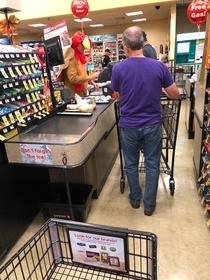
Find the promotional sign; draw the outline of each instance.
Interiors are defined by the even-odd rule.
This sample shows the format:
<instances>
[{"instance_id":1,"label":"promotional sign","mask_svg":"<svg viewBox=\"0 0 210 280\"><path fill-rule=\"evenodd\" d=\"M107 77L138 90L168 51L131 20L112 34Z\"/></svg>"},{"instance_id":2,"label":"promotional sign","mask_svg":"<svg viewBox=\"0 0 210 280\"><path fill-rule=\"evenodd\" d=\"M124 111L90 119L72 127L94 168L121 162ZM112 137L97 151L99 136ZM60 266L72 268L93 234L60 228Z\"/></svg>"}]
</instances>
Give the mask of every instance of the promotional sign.
<instances>
[{"instance_id":1,"label":"promotional sign","mask_svg":"<svg viewBox=\"0 0 210 280\"><path fill-rule=\"evenodd\" d=\"M189 20L193 23L197 24L198 30L200 30L200 24L206 21L207 17L207 3L205 1L199 0L193 0L190 4L187 9L187 16Z\"/></svg>"},{"instance_id":2,"label":"promotional sign","mask_svg":"<svg viewBox=\"0 0 210 280\"><path fill-rule=\"evenodd\" d=\"M69 239L71 251L73 256L73 261L79 263L85 264L89 266L93 266L122 272L126 273L128 266L126 256L125 258L126 252L126 239L124 235L115 236L111 236L108 232L107 235L103 234L96 234L92 232L87 232L75 230L68 230Z\"/></svg>"},{"instance_id":3,"label":"promotional sign","mask_svg":"<svg viewBox=\"0 0 210 280\"><path fill-rule=\"evenodd\" d=\"M20 144L20 151L23 163L32 164L39 164L52 165L53 163L52 159L52 155L51 151L48 147L47 145L43 145L25 144Z\"/></svg>"},{"instance_id":4,"label":"promotional sign","mask_svg":"<svg viewBox=\"0 0 210 280\"><path fill-rule=\"evenodd\" d=\"M44 38L45 40L58 36L60 36L61 44L62 44L62 48L66 48L70 46L70 42L66 20L62 20L45 28L44 29Z\"/></svg>"},{"instance_id":5,"label":"promotional sign","mask_svg":"<svg viewBox=\"0 0 210 280\"><path fill-rule=\"evenodd\" d=\"M80 19L81 19L87 15L89 10L89 5L87 1L85 0L73 0L71 4L71 10L74 16Z\"/></svg>"},{"instance_id":6,"label":"promotional sign","mask_svg":"<svg viewBox=\"0 0 210 280\"><path fill-rule=\"evenodd\" d=\"M200 41L196 41L196 46L195 55L195 59L196 63L201 63L202 61L204 46L204 40L198 40Z\"/></svg>"}]
</instances>

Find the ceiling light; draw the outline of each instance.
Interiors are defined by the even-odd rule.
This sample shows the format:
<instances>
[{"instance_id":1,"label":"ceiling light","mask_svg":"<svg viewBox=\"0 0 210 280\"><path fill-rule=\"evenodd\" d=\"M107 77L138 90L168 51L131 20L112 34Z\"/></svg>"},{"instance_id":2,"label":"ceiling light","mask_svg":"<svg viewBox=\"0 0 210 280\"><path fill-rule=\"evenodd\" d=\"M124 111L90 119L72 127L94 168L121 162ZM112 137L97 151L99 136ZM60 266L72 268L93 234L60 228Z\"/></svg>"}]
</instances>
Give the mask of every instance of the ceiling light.
<instances>
[{"instance_id":1,"label":"ceiling light","mask_svg":"<svg viewBox=\"0 0 210 280\"><path fill-rule=\"evenodd\" d=\"M79 22L83 22L92 21L92 19L88 18L84 18L80 19L74 19L74 21Z\"/></svg>"},{"instance_id":2,"label":"ceiling light","mask_svg":"<svg viewBox=\"0 0 210 280\"><path fill-rule=\"evenodd\" d=\"M135 22L146 21L146 18L141 18L143 19L137 19L131 21Z\"/></svg>"},{"instance_id":3,"label":"ceiling light","mask_svg":"<svg viewBox=\"0 0 210 280\"><path fill-rule=\"evenodd\" d=\"M42 24L41 23L37 24L31 24L27 26L36 27L41 27L46 26L46 24Z\"/></svg>"},{"instance_id":4,"label":"ceiling light","mask_svg":"<svg viewBox=\"0 0 210 280\"><path fill-rule=\"evenodd\" d=\"M138 11L134 12L126 13L127 16L133 16L143 14L143 11Z\"/></svg>"},{"instance_id":5,"label":"ceiling light","mask_svg":"<svg viewBox=\"0 0 210 280\"><path fill-rule=\"evenodd\" d=\"M100 27L105 25L102 24L93 24L95 25L90 25L90 27Z\"/></svg>"}]
</instances>

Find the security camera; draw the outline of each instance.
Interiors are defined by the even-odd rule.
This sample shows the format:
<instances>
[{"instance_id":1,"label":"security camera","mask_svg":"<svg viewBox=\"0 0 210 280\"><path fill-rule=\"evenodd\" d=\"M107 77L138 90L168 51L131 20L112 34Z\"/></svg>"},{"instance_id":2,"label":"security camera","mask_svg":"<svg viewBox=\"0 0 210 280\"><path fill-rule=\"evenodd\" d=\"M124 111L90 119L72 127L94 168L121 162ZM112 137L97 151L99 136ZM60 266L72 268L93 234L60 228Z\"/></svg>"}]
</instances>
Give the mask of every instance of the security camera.
<instances>
[{"instance_id":1,"label":"security camera","mask_svg":"<svg viewBox=\"0 0 210 280\"><path fill-rule=\"evenodd\" d=\"M158 5L154 7L156 8L154 9L159 10L160 9L160 5Z\"/></svg>"}]
</instances>

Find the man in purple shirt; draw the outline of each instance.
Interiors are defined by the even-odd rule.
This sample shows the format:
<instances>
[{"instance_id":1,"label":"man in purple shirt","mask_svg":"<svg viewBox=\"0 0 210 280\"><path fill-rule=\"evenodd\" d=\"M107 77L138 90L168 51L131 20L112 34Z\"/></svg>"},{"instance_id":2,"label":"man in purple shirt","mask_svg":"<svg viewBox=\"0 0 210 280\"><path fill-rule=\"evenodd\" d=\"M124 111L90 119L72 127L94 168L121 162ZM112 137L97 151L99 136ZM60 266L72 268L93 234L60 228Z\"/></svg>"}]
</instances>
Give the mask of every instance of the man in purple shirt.
<instances>
[{"instance_id":1,"label":"man in purple shirt","mask_svg":"<svg viewBox=\"0 0 210 280\"><path fill-rule=\"evenodd\" d=\"M163 87L167 96L172 99L179 99L179 92L167 67L164 63L144 56L142 50L144 41L142 31L139 27L133 26L126 29L123 34L123 47L127 58L113 67L112 71L111 88L115 93L119 101L121 101L121 114L119 122L124 160L127 177L130 188L130 192L129 196L130 202L133 208L139 208L141 199L143 200L144 208L144 214L148 216L152 215L155 209L160 169L160 160L162 148L162 129L161 104L160 99ZM139 184L139 175L138 171L139 157L142 148L143 149L146 171L146 182L144 195Z\"/></svg>"}]
</instances>

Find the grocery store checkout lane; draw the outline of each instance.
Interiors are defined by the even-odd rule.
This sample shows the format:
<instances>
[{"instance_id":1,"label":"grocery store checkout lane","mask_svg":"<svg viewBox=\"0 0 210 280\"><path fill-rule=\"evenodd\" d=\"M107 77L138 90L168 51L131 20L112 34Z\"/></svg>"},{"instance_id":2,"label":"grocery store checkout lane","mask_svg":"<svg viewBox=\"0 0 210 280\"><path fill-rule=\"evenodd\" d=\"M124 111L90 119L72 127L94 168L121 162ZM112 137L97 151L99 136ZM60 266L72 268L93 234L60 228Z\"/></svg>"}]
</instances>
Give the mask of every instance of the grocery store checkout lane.
<instances>
[{"instance_id":1,"label":"grocery store checkout lane","mask_svg":"<svg viewBox=\"0 0 210 280\"><path fill-rule=\"evenodd\" d=\"M115 100L113 99L107 103L97 104L95 109L91 115L67 115L57 114L44 122L12 138L4 143L9 163L11 164L26 165L34 167L39 166L48 168L50 173L51 181L58 180L61 182L63 179L62 168L64 167L63 156L65 154L69 176L69 182L87 183L92 184L97 192L96 196L97 198L105 181L112 167L118 151L117 131L115 127L116 121L114 107ZM73 172L76 167L79 167L77 172ZM77 174L76 179L74 174Z\"/></svg>"},{"instance_id":2,"label":"grocery store checkout lane","mask_svg":"<svg viewBox=\"0 0 210 280\"><path fill-rule=\"evenodd\" d=\"M29 160L24 162L21 153L20 145L25 145L27 150L27 145L30 147L38 144L42 145L46 144L50 150L52 155L52 161L50 165L62 166L62 155L65 150L68 161L68 166L74 166L83 163L88 155L104 135L104 134L110 132L109 131L115 123L114 109L111 101L111 104L98 104L96 110L94 110L92 115L83 116L71 115L56 115L40 125L38 125L32 129L18 135L5 143L6 150L9 163L44 164L48 165L47 161L38 162L38 161Z\"/></svg>"}]
</instances>

